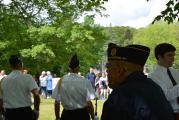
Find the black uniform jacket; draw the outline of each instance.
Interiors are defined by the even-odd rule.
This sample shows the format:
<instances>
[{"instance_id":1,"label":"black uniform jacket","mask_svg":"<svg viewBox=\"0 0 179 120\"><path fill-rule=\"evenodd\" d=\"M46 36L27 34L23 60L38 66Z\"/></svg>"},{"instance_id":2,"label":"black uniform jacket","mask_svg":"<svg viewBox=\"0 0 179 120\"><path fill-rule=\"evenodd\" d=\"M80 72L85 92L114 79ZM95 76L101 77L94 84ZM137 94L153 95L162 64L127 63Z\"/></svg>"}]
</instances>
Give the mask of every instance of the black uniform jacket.
<instances>
[{"instance_id":1,"label":"black uniform jacket","mask_svg":"<svg viewBox=\"0 0 179 120\"><path fill-rule=\"evenodd\" d=\"M161 88L150 79L148 79L146 75L143 74L143 72L134 72L127 77L125 83L124 83L117 88L113 90L106 102L104 103L103 108L101 119L102 120L174 120L174 118L173 111L171 106L167 100Z\"/></svg>"}]
</instances>

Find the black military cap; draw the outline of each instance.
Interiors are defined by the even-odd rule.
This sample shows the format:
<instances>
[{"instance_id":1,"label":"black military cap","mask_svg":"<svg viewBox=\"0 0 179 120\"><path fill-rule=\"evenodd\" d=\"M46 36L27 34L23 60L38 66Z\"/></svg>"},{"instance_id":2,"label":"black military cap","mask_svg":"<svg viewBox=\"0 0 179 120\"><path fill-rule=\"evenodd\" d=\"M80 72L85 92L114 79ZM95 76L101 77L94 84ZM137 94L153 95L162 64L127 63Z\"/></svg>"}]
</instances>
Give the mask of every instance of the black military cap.
<instances>
[{"instance_id":1,"label":"black military cap","mask_svg":"<svg viewBox=\"0 0 179 120\"><path fill-rule=\"evenodd\" d=\"M9 61L10 65L14 66L18 64L21 64L22 63L22 59L20 55L16 54L17 55L12 55L10 56Z\"/></svg>"},{"instance_id":2,"label":"black military cap","mask_svg":"<svg viewBox=\"0 0 179 120\"><path fill-rule=\"evenodd\" d=\"M69 67L72 69L74 69L79 66L79 61L76 54L74 54L71 58L70 62L69 63Z\"/></svg>"},{"instance_id":3,"label":"black military cap","mask_svg":"<svg viewBox=\"0 0 179 120\"><path fill-rule=\"evenodd\" d=\"M150 53L150 49L148 47L141 45L133 44L135 45L130 45L123 47L121 47L113 43L109 43L108 46L107 55L108 53L108 60L117 60L126 61L144 66L144 64L145 64L148 57Z\"/></svg>"}]
</instances>

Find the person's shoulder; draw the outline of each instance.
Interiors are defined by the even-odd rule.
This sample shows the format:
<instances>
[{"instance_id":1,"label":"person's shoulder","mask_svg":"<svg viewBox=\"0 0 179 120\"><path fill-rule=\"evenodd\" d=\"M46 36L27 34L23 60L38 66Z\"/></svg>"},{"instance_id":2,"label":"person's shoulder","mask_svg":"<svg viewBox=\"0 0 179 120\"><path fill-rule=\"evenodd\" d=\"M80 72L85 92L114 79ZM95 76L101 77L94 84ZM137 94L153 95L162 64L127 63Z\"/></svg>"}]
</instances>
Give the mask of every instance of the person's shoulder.
<instances>
[{"instance_id":1,"label":"person's shoulder","mask_svg":"<svg viewBox=\"0 0 179 120\"><path fill-rule=\"evenodd\" d=\"M147 77L147 78L151 78L150 79L154 76L155 72L152 72L148 74Z\"/></svg>"},{"instance_id":2,"label":"person's shoulder","mask_svg":"<svg viewBox=\"0 0 179 120\"><path fill-rule=\"evenodd\" d=\"M150 79L154 78L158 76L160 76L160 71L161 73L160 69L155 68L154 70L150 72L147 76L147 78L151 78Z\"/></svg>"},{"instance_id":3,"label":"person's shoulder","mask_svg":"<svg viewBox=\"0 0 179 120\"><path fill-rule=\"evenodd\" d=\"M22 77L28 79L33 79L32 75L30 74L22 74Z\"/></svg>"},{"instance_id":4,"label":"person's shoulder","mask_svg":"<svg viewBox=\"0 0 179 120\"><path fill-rule=\"evenodd\" d=\"M70 74L66 74L62 76L61 79L62 80L63 78L63 81L68 80L70 78Z\"/></svg>"},{"instance_id":5,"label":"person's shoulder","mask_svg":"<svg viewBox=\"0 0 179 120\"><path fill-rule=\"evenodd\" d=\"M171 67L170 70L172 75L177 82L178 80L179 74L179 70L176 69Z\"/></svg>"},{"instance_id":6,"label":"person's shoulder","mask_svg":"<svg viewBox=\"0 0 179 120\"><path fill-rule=\"evenodd\" d=\"M78 80L84 81L88 81L88 79L83 76L79 75L76 76Z\"/></svg>"},{"instance_id":7,"label":"person's shoulder","mask_svg":"<svg viewBox=\"0 0 179 120\"><path fill-rule=\"evenodd\" d=\"M84 83L88 84L92 84L91 83L89 80L84 77L80 76L80 80Z\"/></svg>"},{"instance_id":8,"label":"person's shoulder","mask_svg":"<svg viewBox=\"0 0 179 120\"><path fill-rule=\"evenodd\" d=\"M173 72L179 73L179 70L176 69L172 67L169 69Z\"/></svg>"},{"instance_id":9,"label":"person's shoulder","mask_svg":"<svg viewBox=\"0 0 179 120\"><path fill-rule=\"evenodd\" d=\"M65 75L61 77L64 78L70 77L70 74L65 74Z\"/></svg>"},{"instance_id":10,"label":"person's shoulder","mask_svg":"<svg viewBox=\"0 0 179 120\"><path fill-rule=\"evenodd\" d=\"M84 76L77 74L78 77L82 79L88 79L84 77Z\"/></svg>"}]
</instances>

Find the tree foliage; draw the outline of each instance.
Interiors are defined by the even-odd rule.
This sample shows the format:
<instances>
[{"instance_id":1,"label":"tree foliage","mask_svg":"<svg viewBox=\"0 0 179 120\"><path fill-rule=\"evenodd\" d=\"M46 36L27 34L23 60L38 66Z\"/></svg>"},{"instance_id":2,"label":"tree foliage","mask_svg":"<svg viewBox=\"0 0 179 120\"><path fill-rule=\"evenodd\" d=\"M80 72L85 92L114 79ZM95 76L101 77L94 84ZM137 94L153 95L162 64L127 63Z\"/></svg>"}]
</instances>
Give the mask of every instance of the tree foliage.
<instances>
[{"instance_id":1,"label":"tree foliage","mask_svg":"<svg viewBox=\"0 0 179 120\"><path fill-rule=\"evenodd\" d=\"M134 28L126 27L108 27L106 28L107 32L107 36L110 38L108 42L111 41L109 42L113 42L120 45L120 46L124 46L132 43L133 35L133 34L135 30Z\"/></svg>"},{"instance_id":2,"label":"tree foliage","mask_svg":"<svg viewBox=\"0 0 179 120\"><path fill-rule=\"evenodd\" d=\"M157 21L162 20L162 19L170 24L171 23L176 22L174 21L179 21L179 0L169 0L167 4L166 5L166 9L162 11L160 15L156 16L153 22L152 23L156 22Z\"/></svg>"},{"instance_id":3,"label":"tree foliage","mask_svg":"<svg viewBox=\"0 0 179 120\"><path fill-rule=\"evenodd\" d=\"M63 73L67 71L68 65L67 67L68 61L72 53L77 52L80 58L83 67L82 68L83 72L87 71L88 67L92 65L98 64L98 57L103 42L106 38L103 28L99 26L94 24L94 17L96 13L103 15L102 14L101 10L105 9L101 6L105 2L102 0L97 0L93 1L89 0L28 0L13 0L8 4L4 4L1 0L0 3L0 53L1 61L0 68L4 68L8 71L8 59L10 54L17 53L21 53L24 59L24 64L27 69L32 73L39 72L43 70L49 70L53 72L59 73L59 72ZM95 14L86 17L84 23L77 23L77 19L90 11L95 11Z\"/></svg>"},{"instance_id":4,"label":"tree foliage","mask_svg":"<svg viewBox=\"0 0 179 120\"><path fill-rule=\"evenodd\" d=\"M69 59L73 53L77 53L80 60L82 73L86 73L90 66L94 66L100 63L99 59L104 59L107 45L108 42L114 42L122 46L133 43L134 38L134 42L141 43L151 46L151 47L157 44L156 40L161 42L167 40L178 47L178 43L175 42L179 39L179 36L177 28L178 24L171 26L165 24L161 24L151 25L149 28L136 30L132 28L126 27L113 27L105 28L98 25L94 24L94 18L96 14L103 15L102 11L106 9L102 5L108 0L12 0L9 4L5 4L0 0L0 58L0 68L9 71L8 60L9 56L14 53L21 53L23 57L25 67L33 74L40 71L45 70L49 70L59 75L67 72L68 64ZM174 19L178 19L178 0L170 0L165 11L160 14L162 15L154 20L159 20L162 18L169 23L174 22ZM82 15L86 16L83 23L78 23L77 21ZM153 63L152 58L150 58L149 63ZM88 12L91 12L89 16Z\"/></svg>"},{"instance_id":5,"label":"tree foliage","mask_svg":"<svg viewBox=\"0 0 179 120\"><path fill-rule=\"evenodd\" d=\"M156 63L156 60L154 56L154 49L157 44L162 43L169 43L175 46L177 50L176 53L175 67L177 67L177 65L179 70L179 53L178 54L179 46L179 28L178 30L179 23L169 24L165 23L167 22L162 22L160 21L155 24L148 26L150 27L140 29L135 32L133 42L137 44L142 44L150 47L151 50L149 58L147 62L147 64L152 65Z\"/></svg>"}]
</instances>

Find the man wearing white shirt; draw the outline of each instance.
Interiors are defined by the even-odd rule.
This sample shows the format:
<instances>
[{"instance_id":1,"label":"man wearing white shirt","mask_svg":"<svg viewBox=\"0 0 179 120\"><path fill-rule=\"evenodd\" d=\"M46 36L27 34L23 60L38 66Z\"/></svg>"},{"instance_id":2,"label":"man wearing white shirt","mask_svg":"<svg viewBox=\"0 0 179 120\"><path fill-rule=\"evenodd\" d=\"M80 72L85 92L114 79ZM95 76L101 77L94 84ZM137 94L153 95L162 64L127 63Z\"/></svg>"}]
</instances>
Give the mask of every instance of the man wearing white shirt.
<instances>
[{"instance_id":1,"label":"man wearing white shirt","mask_svg":"<svg viewBox=\"0 0 179 120\"><path fill-rule=\"evenodd\" d=\"M36 83L33 79L31 75L27 74L23 74L22 69L23 71L23 65L21 57L18 55L11 55L9 61L11 68L12 68L12 72L1 81L0 88L0 111L2 111L5 109L5 120L34 120L34 117L38 118L39 112L40 99L39 94L38 87ZM31 106L32 104L31 97L31 93L33 94L34 100L34 109L33 112Z\"/></svg>"},{"instance_id":2,"label":"man wearing white shirt","mask_svg":"<svg viewBox=\"0 0 179 120\"><path fill-rule=\"evenodd\" d=\"M153 72L148 75L149 79L150 78L160 86L163 90L165 94L167 99L170 103L173 109L173 111L176 118L179 111L179 104L177 100L177 99L179 96L179 83L178 85L179 79L179 71L175 70L176 69L171 68L173 64L175 55L176 48L172 45L167 43L161 43L155 47L155 56L157 60L157 64L156 67Z\"/></svg>"},{"instance_id":3,"label":"man wearing white shirt","mask_svg":"<svg viewBox=\"0 0 179 120\"><path fill-rule=\"evenodd\" d=\"M96 97L95 92L90 82L90 81L79 75L78 74L80 68L79 63L79 61L76 54L71 58L69 65L69 71L71 72L64 76L56 86L53 92L52 96L55 100L55 112L56 120L72 120L70 119L77 120L90 120L90 115L93 120L94 118L94 109L93 105L91 101L92 100ZM61 103L64 109L63 110L60 119L60 103Z\"/></svg>"},{"instance_id":4,"label":"man wearing white shirt","mask_svg":"<svg viewBox=\"0 0 179 120\"><path fill-rule=\"evenodd\" d=\"M47 76L45 71L42 71L42 72L39 78L40 82L41 91L43 96L43 98L45 98L46 100L47 96Z\"/></svg>"}]
</instances>

